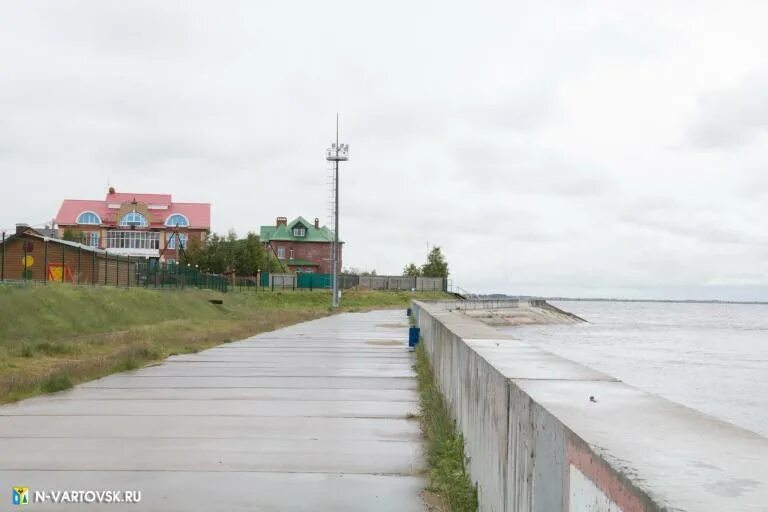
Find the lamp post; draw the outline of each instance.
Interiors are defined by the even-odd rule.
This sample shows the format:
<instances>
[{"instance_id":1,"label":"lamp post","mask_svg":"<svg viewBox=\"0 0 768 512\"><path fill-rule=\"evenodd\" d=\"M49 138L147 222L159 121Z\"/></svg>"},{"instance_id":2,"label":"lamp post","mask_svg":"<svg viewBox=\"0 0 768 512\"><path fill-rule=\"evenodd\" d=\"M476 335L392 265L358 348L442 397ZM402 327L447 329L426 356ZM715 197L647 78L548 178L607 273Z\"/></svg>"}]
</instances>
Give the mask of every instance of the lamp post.
<instances>
[{"instance_id":1,"label":"lamp post","mask_svg":"<svg viewBox=\"0 0 768 512\"><path fill-rule=\"evenodd\" d=\"M326 160L334 163L334 237L332 251L332 307L337 308L340 302L338 276L339 244L339 162L349 160L348 144L339 144L339 117L337 112L336 127L336 142L332 143L331 147L326 150Z\"/></svg>"}]
</instances>

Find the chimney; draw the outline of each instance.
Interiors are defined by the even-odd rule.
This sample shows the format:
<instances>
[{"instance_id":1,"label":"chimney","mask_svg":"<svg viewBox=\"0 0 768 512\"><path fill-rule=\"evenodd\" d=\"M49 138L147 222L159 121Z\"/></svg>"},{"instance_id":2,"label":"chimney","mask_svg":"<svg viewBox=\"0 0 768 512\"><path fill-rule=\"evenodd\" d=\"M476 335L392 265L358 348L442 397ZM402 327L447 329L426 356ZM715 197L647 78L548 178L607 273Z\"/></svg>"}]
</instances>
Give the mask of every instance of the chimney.
<instances>
[{"instance_id":1,"label":"chimney","mask_svg":"<svg viewBox=\"0 0 768 512\"><path fill-rule=\"evenodd\" d=\"M29 228L29 225L25 223L17 223L16 226L16 233L17 235L22 234L25 230Z\"/></svg>"},{"instance_id":2,"label":"chimney","mask_svg":"<svg viewBox=\"0 0 768 512\"><path fill-rule=\"evenodd\" d=\"M316 229L319 228L319 218L315 218L314 221L314 226Z\"/></svg>"},{"instance_id":3,"label":"chimney","mask_svg":"<svg viewBox=\"0 0 768 512\"><path fill-rule=\"evenodd\" d=\"M109 195L114 195L115 193L115 188L111 186L110 186L108 190Z\"/></svg>"},{"instance_id":4,"label":"chimney","mask_svg":"<svg viewBox=\"0 0 768 512\"><path fill-rule=\"evenodd\" d=\"M276 227L278 227L281 225L287 225L287 218L285 217L277 217L276 220Z\"/></svg>"}]
</instances>

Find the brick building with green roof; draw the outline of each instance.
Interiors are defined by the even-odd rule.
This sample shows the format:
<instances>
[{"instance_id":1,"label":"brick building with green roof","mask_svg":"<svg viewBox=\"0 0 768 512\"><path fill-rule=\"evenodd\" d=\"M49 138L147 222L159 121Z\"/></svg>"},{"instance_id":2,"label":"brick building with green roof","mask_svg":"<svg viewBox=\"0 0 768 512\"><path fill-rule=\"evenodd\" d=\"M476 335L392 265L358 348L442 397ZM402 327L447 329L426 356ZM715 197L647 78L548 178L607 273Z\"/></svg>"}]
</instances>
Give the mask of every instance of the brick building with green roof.
<instances>
[{"instance_id":1,"label":"brick building with green roof","mask_svg":"<svg viewBox=\"0 0 768 512\"><path fill-rule=\"evenodd\" d=\"M260 231L260 239L270 257L279 259L286 271L295 272L318 273L330 273L333 233L329 228L319 225L319 219L315 218L312 224L302 217L298 217L289 223L286 217L277 217L275 225L261 226ZM338 266L337 270L341 272L342 262L343 242L340 241Z\"/></svg>"}]
</instances>

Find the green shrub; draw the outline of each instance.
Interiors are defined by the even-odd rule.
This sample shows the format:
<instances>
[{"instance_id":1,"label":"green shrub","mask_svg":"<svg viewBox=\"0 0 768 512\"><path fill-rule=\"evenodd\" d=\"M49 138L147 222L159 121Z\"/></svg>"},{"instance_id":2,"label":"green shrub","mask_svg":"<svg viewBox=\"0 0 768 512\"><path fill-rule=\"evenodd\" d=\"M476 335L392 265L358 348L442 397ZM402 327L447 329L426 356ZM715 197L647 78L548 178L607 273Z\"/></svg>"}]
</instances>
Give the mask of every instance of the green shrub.
<instances>
[{"instance_id":1,"label":"green shrub","mask_svg":"<svg viewBox=\"0 0 768 512\"><path fill-rule=\"evenodd\" d=\"M73 385L68 375L66 374L56 374L49 377L41 383L41 388L43 392L50 393L60 391L71 388Z\"/></svg>"},{"instance_id":2,"label":"green shrub","mask_svg":"<svg viewBox=\"0 0 768 512\"><path fill-rule=\"evenodd\" d=\"M127 358L123 359L116 363L113 368L114 372L120 372L134 370L139 368L140 364L136 359L132 357Z\"/></svg>"}]
</instances>

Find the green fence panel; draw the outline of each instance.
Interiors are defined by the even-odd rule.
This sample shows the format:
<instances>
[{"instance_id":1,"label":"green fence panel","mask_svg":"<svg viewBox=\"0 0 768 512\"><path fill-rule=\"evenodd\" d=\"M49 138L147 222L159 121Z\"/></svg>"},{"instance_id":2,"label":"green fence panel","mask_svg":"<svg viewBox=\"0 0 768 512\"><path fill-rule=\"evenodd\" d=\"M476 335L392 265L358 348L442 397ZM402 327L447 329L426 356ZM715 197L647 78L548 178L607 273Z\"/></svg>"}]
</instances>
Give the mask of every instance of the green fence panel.
<instances>
[{"instance_id":1,"label":"green fence panel","mask_svg":"<svg viewBox=\"0 0 768 512\"><path fill-rule=\"evenodd\" d=\"M331 288L332 278L331 274L303 273L299 273L297 276L297 288L304 288L313 289L320 288Z\"/></svg>"}]
</instances>

